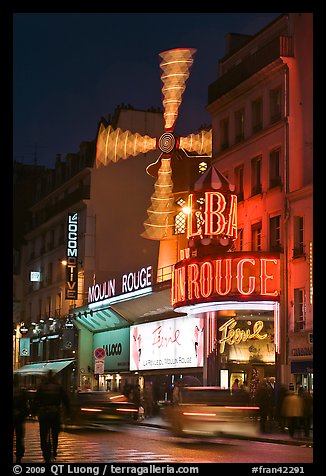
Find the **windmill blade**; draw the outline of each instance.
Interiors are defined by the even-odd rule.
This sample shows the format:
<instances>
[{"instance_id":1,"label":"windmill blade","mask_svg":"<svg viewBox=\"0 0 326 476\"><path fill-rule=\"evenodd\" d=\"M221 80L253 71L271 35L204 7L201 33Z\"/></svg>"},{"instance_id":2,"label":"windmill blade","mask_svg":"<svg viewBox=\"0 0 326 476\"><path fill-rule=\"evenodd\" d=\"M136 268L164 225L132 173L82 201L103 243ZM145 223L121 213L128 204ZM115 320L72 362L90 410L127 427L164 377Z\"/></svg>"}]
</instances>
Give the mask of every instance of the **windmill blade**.
<instances>
[{"instance_id":1,"label":"windmill blade","mask_svg":"<svg viewBox=\"0 0 326 476\"><path fill-rule=\"evenodd\" d=\"M180 142L179 144L179 148L184 149L189 152L195 152L200 155L204 155L211 156L212 154L212 130L202 130L196 134L191 134L186 137L179 137Z\"/></svg>"},{"instance_id":2,"label":"windmill blade","mask_svg":"<svg viewBox=\"0 0 326 476\"><path fill-rule=\"evenodd\" d=\"M161 79L163 83L162 91L163 95L164 118L165 130L173 131L174 127L177 118L180 105L182 101L182 96L185 89L185 85L189 75L190 69L193 63L193 57L197 50L190 48L180 48L176 49L168 50L159 54L162 59L160 66L162 70Z\"/></svg>"},{"instance_id":3,"label":"windmill blade","mask_svg":"<svg viewBox=\"0 0 326 476\"><path fill-rule=\"evenodd\" d=\"M171 159L169 155L162 154L159 171L158 172L158 177L154 185L155 192L151 195L151 205L147 210L148 217L144 224L145 231L141 234L145 238L155 240L165 240L173 238L175 207L174 201L172 176Z\"/></svg>"},{"instance_id":4,"label":"windmill blade","mask_svg":"<svg viewBox=\"0 0 326 476\"><path fill-rule=\"evenodd\" d=\"M121 159L125 160L129 157L148 152L157 148L157 140L146 135L142 136L141 134L128 131L124 131L119 128L113 129L110 125L106 128L103 124L101 124L98 135L96 147L96 167L100 167L100 164L106 165L110 162L116 162Z\"/></svg>"}]
</instances>

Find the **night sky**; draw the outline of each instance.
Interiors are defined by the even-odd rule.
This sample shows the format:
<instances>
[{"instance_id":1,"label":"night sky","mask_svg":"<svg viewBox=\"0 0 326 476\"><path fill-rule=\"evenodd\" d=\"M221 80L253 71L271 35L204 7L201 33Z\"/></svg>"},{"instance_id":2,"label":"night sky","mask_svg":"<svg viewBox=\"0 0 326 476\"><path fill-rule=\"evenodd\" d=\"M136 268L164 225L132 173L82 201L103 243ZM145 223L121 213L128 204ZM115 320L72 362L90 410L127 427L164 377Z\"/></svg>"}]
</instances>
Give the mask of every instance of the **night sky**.
<instances>
[{"instance_id":1,"label":"night sky","mask_svg":"<svg viewBox=\"0 0 326 476\"><path fill-rule=\"evenodd\" d=\"M208 86L217 79L218 61L225 53L225 35L230 32L249 34L255 34L281 13L14 13L13 18L13 159L23 163L34 163L35 159L39 165L54 166L56 155L78 152L80 142L94 140L100 119L113 113L116 106L122 103L132 105L135 109L162 108L159 53L170 48L189 47L197 49L175 129L176 134L186 135L197 131L201 125L210 123L210 117L206 110Z\"/></svg>"}]
</instances>

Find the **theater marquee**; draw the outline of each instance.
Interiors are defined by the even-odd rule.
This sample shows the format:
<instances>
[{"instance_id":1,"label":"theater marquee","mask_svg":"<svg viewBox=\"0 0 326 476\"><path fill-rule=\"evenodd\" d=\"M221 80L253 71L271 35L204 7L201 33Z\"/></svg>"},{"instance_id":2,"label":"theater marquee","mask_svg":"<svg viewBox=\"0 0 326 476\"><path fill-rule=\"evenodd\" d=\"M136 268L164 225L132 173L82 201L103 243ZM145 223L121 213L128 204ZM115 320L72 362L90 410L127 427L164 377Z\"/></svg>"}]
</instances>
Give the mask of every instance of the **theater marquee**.
<instances>
[{"instance_id":1,"label":"theater marquee","mask_svg":"<svg viewBox=\"0 0 326 476\"><path fill-rule=\"evenodd\" d=\"M208 256L184 259L176 264L174 269L172 287L172 304L174 309L205 303L225 301L238 301L242 302L253 301L278 301L280 286L280 260L278 254L265 252L234 252L230 253L219 253L214 256Z\"/></svg>"}]
</instances>

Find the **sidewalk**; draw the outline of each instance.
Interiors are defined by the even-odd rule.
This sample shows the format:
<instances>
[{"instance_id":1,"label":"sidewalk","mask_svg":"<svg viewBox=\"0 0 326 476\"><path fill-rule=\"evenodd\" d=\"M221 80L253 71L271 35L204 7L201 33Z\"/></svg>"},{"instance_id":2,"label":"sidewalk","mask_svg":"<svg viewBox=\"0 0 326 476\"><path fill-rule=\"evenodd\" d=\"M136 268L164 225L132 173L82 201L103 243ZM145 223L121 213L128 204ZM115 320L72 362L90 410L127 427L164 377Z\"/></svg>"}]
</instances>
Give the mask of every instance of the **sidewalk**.
<instances>
[{"instance_id":1,"label":"sidewalk","mask_svg":"<svg viewBox=\"0 0 326 476\"><path fill-rule=\"evenodd\" d=\"M225 435L226 438L245 439L249 439L253 441L257 441L291 445L300 446L313 447L313 433L311 430L309 438L302 436L292 438L286 431L283 432L279 430L277 431L274 430L266 433L255 436L249 436L229 435ZM138 423L139 425L157 428L169 429L169 425L167 421L161 416L153 416L155 417L146 418L139 422Z\"/></svg>"}]
</instances>

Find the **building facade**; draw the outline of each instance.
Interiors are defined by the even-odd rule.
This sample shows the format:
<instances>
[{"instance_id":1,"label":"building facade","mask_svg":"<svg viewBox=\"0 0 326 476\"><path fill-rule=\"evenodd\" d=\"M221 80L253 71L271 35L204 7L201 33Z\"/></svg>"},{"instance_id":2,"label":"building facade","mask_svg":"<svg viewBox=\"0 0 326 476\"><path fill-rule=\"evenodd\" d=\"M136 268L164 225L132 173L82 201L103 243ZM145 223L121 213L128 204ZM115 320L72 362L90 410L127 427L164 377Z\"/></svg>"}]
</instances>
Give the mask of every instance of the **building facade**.
<instances>
[{"instance_id":1,"label":"building facade","mask_svg":"<svg viewBox=\"0 0 326 476\"><path fill-rule=\"evenodd\" d=\"M238 238L235 243L235 250L258 251L278 251L281 257L280 330L280 352L277 364L278 378L285 383L302 384L312 389L313 383L312 345L313 313L312 268L313 264L313 212L312 153L313 110L312 106L313 82L313 19L310 13L291 13L283 15L252 37L229 34L226 54L219 62L219 78L208 88L208 110L212 116L213 136L213 163L235 184L238 201Z\"/></svg>"},{"instance_id":2,"label":"building facade","mask_svg":"<svg viewBox=\"0 0 326 476\"><path fill-rule=\"evenodd\" d=\"M95 167L95 143L85 145L87 159L78 158L85 165L53 192L37 202L32 209L37 220L27 236L26 291L26 319L35 350L24 363L56 357L62 359L76 357L74 385L81 388L118 389L131 382L154 388L157 400L169 399L175 379L182 376L193 382L230 387L236 378L249 386L264 378L287 385L304 385L313 390L313 336L312 107L312 14L291 13L282 15L254 36L228 35L226 55L219 61L219 78L208 87L208 110L212 117L213 145L212 160L188 157L181 151L177 161L172 162L173 173L174 227L171 239L160 242L142 238L143 225L153 191L153 180L144 174L146 167L157 159L157 151L105 166ZM162 114L121 109L113 126L158 138L163 129ZM59 309L67 338L53 327L54 339L43 325L52 323ZM70 229L72 265L61 265L62 259L68 257L69 216L76 218ZM74 343L63 353L63 342L71 342L71 321L74 329ZM58 352L49 347L50 340L58 342ZM222 218L222 212L228 209L228 219ZM31 273L37 278L39 282L30 282ZM183 208L187 203L192 211Z\"/></svg>"}]
</instances>

